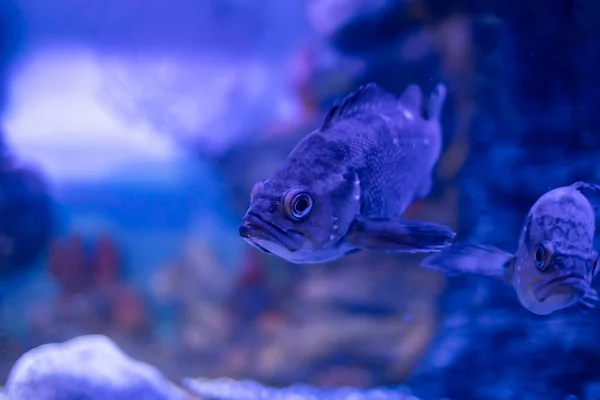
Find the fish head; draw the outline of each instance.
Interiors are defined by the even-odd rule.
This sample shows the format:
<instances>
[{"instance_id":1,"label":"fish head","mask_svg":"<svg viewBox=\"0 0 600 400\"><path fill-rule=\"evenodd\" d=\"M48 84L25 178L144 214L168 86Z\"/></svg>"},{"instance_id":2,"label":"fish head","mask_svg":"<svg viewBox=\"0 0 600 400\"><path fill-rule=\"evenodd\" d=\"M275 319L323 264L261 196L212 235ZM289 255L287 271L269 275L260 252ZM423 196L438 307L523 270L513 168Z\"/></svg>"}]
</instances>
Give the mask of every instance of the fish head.
<instances>
[{"instance_id":1,"label":"fish head","mask_svg":"<svg viewBox=\"0 0 600 400\"><path fill-rule=\"evenodd\" d=\"M592 278L595 272L599 254L593 250L571 249L567 252L559 251L555 243L547 241L537 244L529 250L530 256L523 267L528 273L522 274L523 284L529 288L529 303L541 314L548 314L576 303L583 299L590 290Z\"/></svg>"},{"instance_id":2,"label":"fish head","mask_svg":"<svg viewBox=\"0 0 600 400\"><path fill-rule=\"evenodd\" d=\"M526 220L519 244L518 259L513 280L522 304L536 314L545 315L574 304L584 299L591 290L592 279L595 274L598 261L598 254L593 248L594 224L585 203L580 205L577 198L567 200L563 197L553 198L551 202L543 202L540 207L533 207Z\"/></svg>"},{"instance_id":3,"label":"fish head","mask_svg":"<svg viewBox=\"0 0 600 400\"><path fill-rule=\"evenodd\" d=\"M359 182L354 172L329 176L325 179L300 183L296 181L290 184L276 175L271 179L255 184L250 195L250 205L238 229L240 236L250 244L263 252L271 253L296 264L324 262L340 257L347 251L343 239L359 209L360 201L360 189Z\"/></svg>"}]
</instances>

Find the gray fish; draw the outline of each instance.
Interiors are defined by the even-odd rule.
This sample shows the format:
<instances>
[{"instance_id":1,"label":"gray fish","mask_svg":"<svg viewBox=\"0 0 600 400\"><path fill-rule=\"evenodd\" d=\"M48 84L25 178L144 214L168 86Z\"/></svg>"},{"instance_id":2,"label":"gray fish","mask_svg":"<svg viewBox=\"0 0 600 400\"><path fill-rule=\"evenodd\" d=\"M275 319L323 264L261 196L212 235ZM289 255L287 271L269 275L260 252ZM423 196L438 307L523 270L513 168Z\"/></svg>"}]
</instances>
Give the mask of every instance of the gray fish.
<instances>
[{"instance_id":1,"label":"gray fish","mask_svg":"<svg viewBox=\"0 0 600 400\"><path fill-rule=\"evenodd\" d=\"M592 277L597 273L598 254L593 248L595 229L595 211L589 199L584 193L600 195L600 186L581 182L577 182L569 186L556 188L542 195L531 208L524 222L516 252L512 254L495 247L467 241L455 244L421 261L422 267L439 271L449 275L457 275L469 273L484 275L502 280L512 285L516 291L520 303L531 312L540 315L546 315L574 304L592 308L598 299L596 291L591 288Z\"/></svg>"},{"instance_id":2,"label":"gray fish","mask_svg":"<svg viewBox=\"0 0 600 400\"><path fill-rule=\"evenodd\" d=\"M320 127L300 141L270 178L255 184L251 192L250 205L239 228L239 234L249 243L263 252L271 253L296 264L328 262L363 249L396 252L421 252L438 251L447 246L455 234L448 227L432 223L402 220L401 215L414 200L429 194L432 184L432 170L441 152L441 130L439 120L446 95L446 87L440 83L429 98L428 119L421 117L422 95L419 86L409 85L400 97L387 92L373 82L361 87L331 109Z\"/></svg>"}]
</instances>

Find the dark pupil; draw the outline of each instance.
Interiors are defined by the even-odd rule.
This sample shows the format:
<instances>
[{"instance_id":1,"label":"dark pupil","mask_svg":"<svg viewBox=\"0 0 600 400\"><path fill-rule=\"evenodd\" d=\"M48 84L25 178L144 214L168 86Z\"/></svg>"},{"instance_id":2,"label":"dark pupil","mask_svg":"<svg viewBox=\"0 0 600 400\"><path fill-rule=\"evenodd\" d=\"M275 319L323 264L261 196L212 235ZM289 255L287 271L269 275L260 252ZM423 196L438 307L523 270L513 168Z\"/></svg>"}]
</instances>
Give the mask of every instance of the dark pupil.
<instances>
[{"instance_id":1,"label":"dark pupil","mask_svg":"<svg viewBox=\"0 0 600 400\"><path fill-rule=\"evenodd\" d=\"M295 211L299 212L300 213L304 212L308 207L309 205L308 201L306 198L302 198L297 200L294 207Z\"/></svg>"},{"instance_id":2,"label":"dark pupil","mask_svg":"<svg viewBox=\"0 0 600 400\"><path fill-rule=\"evenodd\" d=\"M543 257L541 249L538 248L535 255L536 259L537 262L539 263L543 261L542 259Z\"/></svg>"}]
</instances>

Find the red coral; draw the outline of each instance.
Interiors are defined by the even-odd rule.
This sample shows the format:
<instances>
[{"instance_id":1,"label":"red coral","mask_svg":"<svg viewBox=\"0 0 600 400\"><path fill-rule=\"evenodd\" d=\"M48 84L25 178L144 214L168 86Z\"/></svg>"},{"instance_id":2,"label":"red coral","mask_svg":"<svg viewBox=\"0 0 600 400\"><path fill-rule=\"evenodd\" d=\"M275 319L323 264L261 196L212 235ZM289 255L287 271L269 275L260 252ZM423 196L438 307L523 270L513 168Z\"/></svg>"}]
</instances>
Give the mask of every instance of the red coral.
<instances>
[{"instance_id":1,"label":"red coral","mask_svg":"<svg viewBox=\"0 0 600 400\"><path fill-rule=\"evenodd\" d=\"M51 245L48 263L49 272L53 276L60 288L59 296L53 307L59 319L66 319L65 323L85 331L89 327L94 326L102 330L106 329L111 330L115 328L125 331L136 331L146 326L147 312L141 296L122 279L124 264L116 244L109 234L103 233L94 241L94 245L87 248L84 239L78 235L73 235L65 239L57 240ZM82 304L88 305L82 308Z\"/></svg>"}]
</instances>

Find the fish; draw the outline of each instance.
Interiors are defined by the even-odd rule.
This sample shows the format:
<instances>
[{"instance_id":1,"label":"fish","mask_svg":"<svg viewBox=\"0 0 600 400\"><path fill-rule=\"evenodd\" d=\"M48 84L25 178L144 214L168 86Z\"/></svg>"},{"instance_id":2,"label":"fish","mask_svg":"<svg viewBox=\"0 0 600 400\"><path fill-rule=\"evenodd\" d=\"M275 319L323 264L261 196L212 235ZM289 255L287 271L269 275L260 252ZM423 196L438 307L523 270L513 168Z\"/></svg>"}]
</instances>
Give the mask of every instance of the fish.
<instances>
[{"instance_id":1,"label":"fish","mask_svg":"<svg viewBox=\"0 0 600 400\"><path fill-rule=\"evenodd\" d=\"M559 187L546 192L533 204L524 220L515 252L510 253L497 247L470 240L456 243L442 251L424 258L420 263L422 268L439 271L451 277L466 274L476 274L496 279L512 285L522 306L536 315L547 315L575 304L587 309L594 308L598 300L598 293L591 287L593 278L597 273L598 253L593 247L595 232L596 214L594 205L600 194L600 186L582 181L578 181L568 186Z\"/></svg>"},{"instance_id":2,"label":"fish","mask_svg":"<svg viewBox=\"0 0 600 400\"><path fill-rule=\"evenodd\" d=\"M420 87L414 84L409 84L400 96L387 92L374 82L358 88L332 107L319 127L305 137L297 144L269 178L255 183L250 194L250 204L238 228L239 235L248 243L264 253L269 253L295 264L326 263L363 250L415 253L438 251L448 246L456 233L442 224L402 219L402 214L413 201L428 195L432 187L432 171L441 153L442 137L440 119L447 91L445 84L438 84L429 97L426 118L421 113L425 110Z\"/></svg>"}]
</instances>

